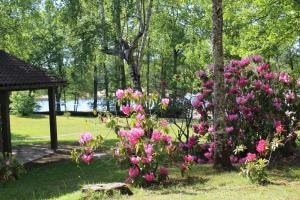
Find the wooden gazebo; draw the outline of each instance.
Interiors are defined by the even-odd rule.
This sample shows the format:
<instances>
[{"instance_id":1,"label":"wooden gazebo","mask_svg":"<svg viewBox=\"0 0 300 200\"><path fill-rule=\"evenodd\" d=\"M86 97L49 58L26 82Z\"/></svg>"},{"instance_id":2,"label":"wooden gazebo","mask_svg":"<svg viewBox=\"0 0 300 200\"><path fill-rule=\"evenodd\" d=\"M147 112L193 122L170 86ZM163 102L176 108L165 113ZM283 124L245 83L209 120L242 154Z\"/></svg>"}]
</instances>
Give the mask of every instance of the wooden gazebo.
<instances>
[{"instance_id":1,"label":"wooden gazebo","mask_svg":"<svg viewBox=\"0 0 300 200\"><path fill-rule=\"evenodd\" d=\"M10 153L12 152L10 123L9 108L10 101L9 98L11 91L29 90L44 89L48 89L49 109L50 128L51 144L51 149L57 149L57 130L55 104L55 91L57 87L66 85L66 81L62 79L55 76L49 74L43 70L36 67L19 59L12 55L0 49L0 105L1 109L0 110L1 116L0 121L1 125L0 140L0 151Z\"/></svg>"}]
</instances>

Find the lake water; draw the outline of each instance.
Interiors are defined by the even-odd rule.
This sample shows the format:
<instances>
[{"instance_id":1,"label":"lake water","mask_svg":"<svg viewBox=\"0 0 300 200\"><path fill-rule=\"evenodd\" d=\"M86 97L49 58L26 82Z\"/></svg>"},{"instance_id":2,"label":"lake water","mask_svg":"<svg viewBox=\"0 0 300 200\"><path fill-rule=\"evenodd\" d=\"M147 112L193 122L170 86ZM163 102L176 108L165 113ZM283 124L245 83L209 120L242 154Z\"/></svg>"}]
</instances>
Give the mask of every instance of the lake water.
<instances>
[{"instance_id":1,"label":"lake water","mask_svg":"<svg viewBox=\"0 0 300 200\"><path fill-rule=\"evenodd\" d=\"M61 105L61 110L64 111L75 111L74 107L78 107L76 111L82 112L86 112L93 111L93 99L79 99L78 104L79 105L75 105L74 103L74 100L70 100L66 101L66 105L62 100ZM49 104L48 100L44 99L46 100L39 100L37 101L38 107L35 111L40 112L48 112L49 110ZM106 103L103 99L99 99L98 102L97 110L100 111L106 111ZM113 110L115 109L115 105L112 103L110 103L110 109Z\"/></svg>"}]
</instances>

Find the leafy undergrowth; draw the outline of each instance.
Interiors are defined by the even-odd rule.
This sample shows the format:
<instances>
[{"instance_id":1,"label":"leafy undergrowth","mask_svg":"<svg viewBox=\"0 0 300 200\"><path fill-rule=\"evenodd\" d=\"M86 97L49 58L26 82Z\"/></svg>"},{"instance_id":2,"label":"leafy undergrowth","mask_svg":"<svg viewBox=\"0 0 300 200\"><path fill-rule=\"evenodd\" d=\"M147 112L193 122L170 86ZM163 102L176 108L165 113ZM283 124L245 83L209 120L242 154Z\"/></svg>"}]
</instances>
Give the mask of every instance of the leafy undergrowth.
<instances>
[{"instance_id":1,"label":"leafy undergrowth","mask_svg":"<svg viewBox=\"0 0 300 200\"><path fill-rule=\"evenodd\" d=\"M265 186L250 184L248 180L238 175L237 171L221 173L217 172L210 165L194 166L191 179L182 179L177 168L171 169L171 177L165 185L157 186L153 186L145 189L141 188L131 188L134 193L134 196L122 196L118 194L110 196L99 194L82 194L80 188L83 184L92 183L104 183L122 181L127 174L127 169L121 169L112 159L108 158L107 159L97 160L90 166L84 165L76 166L72 161L65 161L39 166L29 169L27 173L21 176L18 181L9 182L5 185L0 187L0 199L10 200L11 199L23 200L34 199L57 199L61 200L92 199L126 199L130 200L151 199L173 199L253 199L299 199L300 195L300 163L294 163L291 165L282 165L268 172L271 174L271 183Z\"/></svg>"}]
</instances>

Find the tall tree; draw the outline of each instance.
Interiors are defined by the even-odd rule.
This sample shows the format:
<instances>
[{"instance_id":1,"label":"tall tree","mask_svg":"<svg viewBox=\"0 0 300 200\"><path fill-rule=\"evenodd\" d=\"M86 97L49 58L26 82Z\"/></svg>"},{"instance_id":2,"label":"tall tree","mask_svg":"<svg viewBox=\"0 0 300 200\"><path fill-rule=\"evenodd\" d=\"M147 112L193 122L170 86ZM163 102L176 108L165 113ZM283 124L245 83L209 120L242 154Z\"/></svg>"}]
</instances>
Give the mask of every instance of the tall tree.
<instances>
[{"instance_id":1,"label":"tall tree","mask_svg":"<svg viewBox=\"0 0 300 200\"><path fill-rule=\"evenodd\" d=\"M130 73L133 83L135 89L142 91L141 83L140 70L144 53L143 54L146 43L150 21L151 16L152 14L153 0L148 0L148 7L145 11L145 0L136 0L136 12L138 20L138 31L131 42L127 39L123 38L118 41L121 48L109 48L107 44L107 40L103 40L104 42L102 50L103 52L109 55L114 55L119 57L127 63L130 69ZM104 0L100 1L100 8L101 18L102 24L106 24L105 12L104 5ZM128 19L129 25L132 25Z\"/></svg>"},{"instance_id":2,"label":"tall tree","mask_svg":"<svg viewBox=\"0 0 300 200\"><path fill-rule=\"evenodd\" d=\"M229 153L227 147L227 138L225 130L225 103L224 80L224 67L223 44L223 38L222 34L223 24L222 0L213 0L213 18L212 16L213 24L213 32L212 36L213 52L214 70L213 68L214 78L214 105L213 122L215 130L215 143L214 166L217 168L223 169L227 169L231 168L231 163L229 157Z\"/></svg>"}]
</instances>

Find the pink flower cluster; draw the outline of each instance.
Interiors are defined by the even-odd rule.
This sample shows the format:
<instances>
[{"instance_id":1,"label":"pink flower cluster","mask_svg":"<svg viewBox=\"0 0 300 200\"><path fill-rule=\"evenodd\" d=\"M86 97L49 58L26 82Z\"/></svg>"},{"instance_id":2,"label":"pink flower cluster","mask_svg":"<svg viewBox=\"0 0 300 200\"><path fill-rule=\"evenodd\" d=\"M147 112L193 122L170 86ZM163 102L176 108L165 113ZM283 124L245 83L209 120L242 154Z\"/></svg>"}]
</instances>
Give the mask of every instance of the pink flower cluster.
<instances>
[{"instance_id":1,"label":"pink flower cluster","mask_svg":"<svg viewBox=\"0 0 300 200\"><path fill-rule=\"evenodd\" d=\"M168 128L168 120L162 120L158 122L153 120L154 119L144 108L147 104L148 100L152 102L155 100L151 96L147 97L139 91L135 91L130 88L123 90L116 90L116 96L122 105L120 109L127 117L132 119L132 122L126 124L124 129L118 131L119 141L116 146L114 153L115 158L121 161L128 160L130 166L128 170L129 177L131 183L139 183L142 179L146 183L150 183L156 181L164 181L168 175L168 168L159 165L161 161L156 158L162 153L168 154L172 152L174 148L172 141L172 137L165 132ZM163 98L160 104L163 109L167 109L168 105L170 104L170 100L166 98ZM154 127L158 128L160 130L154 130Z\"/></svg>"},{"instance_id":2,"label":"pink flower cluster","mask_svg":"<svg viewBox=\"0 0 300 200\"><path fill-rule=\"evenodd\" d=\"M263 59L259 54L239 60L233 60L224 67L225 97L225 104L224 104L226 120L225 125L225 132L227 136L227 143L229 148L233 151L237 145L244 144L247 148L246 152L230 156L233 163L242 163L247 160L252 161L256 159L257 155L264 156L268 154L268 142L260 138L267 138L271 132L276 133L274 137L280 136L280 140L285 139L291 135L297 123L300 119L300 115L295 115L296 108L300 106L299 90L300 88L300 77L296 78L283 71L278 73L272 70L271 66L267 63L263 63ZM191 135L187 138L185 143L180 143L179 146L183 152L192 152L191 156L196 156L194 161L200 161L197 163L211 162L213 153L213 147L209 151L207 143L202 146L200 138L204 136L209 140L206 142L213 142L216 130L212 125L211 116L213 116L214 102L214 96L212 88L214 83L210 74L201 69L196 73L202 83L200 90L195 96L191 102L192 105L199 114L200 118L199 123L191 125L196 135ZM247 152L248 149L256 149L257 153ZM285 130L284 127L290 127Z\"/></svg>"},{"instance_id":3,"label":"pink flower cluster","mask_svg":"<svg viewBox=\"0 0 300 200\"><path fill-rule=\"evenodd\" d=\"M89 142L93 139L92 134L87 132L88 133L84 133L80 135L80 139L79 142L81 145L85 144Z\"/></svg>"},{"instance_id":4,"label":"pink flower cluster","mask_svg":"<svg viewBox=\"0 0 300 200\"><path fill-rule=\"evenodd\" d=\"M256 149L258 153L265 153L267 149L267 144L266 140L261 139L260 141L259 139L258 145L257 143Z\"/></svg>"}]
</instances>

